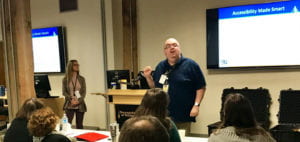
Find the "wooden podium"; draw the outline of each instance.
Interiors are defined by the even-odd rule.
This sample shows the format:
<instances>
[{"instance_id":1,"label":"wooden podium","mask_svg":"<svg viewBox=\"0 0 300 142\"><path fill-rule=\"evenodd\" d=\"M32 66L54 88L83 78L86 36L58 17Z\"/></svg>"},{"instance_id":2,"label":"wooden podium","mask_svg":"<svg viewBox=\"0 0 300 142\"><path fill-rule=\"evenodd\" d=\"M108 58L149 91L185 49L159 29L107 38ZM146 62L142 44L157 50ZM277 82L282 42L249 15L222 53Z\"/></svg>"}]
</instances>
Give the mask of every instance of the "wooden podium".
<instances>
[{"instance_id":1,"label":"wooden podium","mask_svg":"<svg viewBox=\"0 0 300 142\"><path fill-rule=\"evenodd\" d=\"M140 104L143 97L147 90L145 89L129 89L125 90L117 89L107 89L109 90L105 93L91 93L94 95L101 95L105 97L107 103L106 107L107 119L107 130L109 127L109 122L110 118L108 117L110 116L109 105L107 104L114 104L115 108L115 118L118 123L119 123L120 127L121 127L124 122L129 118L133 116L136 109Z\"/></svg>"},{"instance_id":2,"label":"wooden podium","mask_svg":"<svg viewBox=\"0 0 300 142\"><path fill-rule=\"evenodd\" d=\"M105 97L107 102L107 103L118 104L134 105L138 105L140 104L143 97L147 90L145 89L129 89L125 90L117 89L108 89L107 93L93 93L91 94L97 95L101 95Z\"/></svg>"},{"instance_id":3,"label":"wooden podium","mask_svg":"<svg viewBox=\"0 0 300 142\"><path fill-rule=\"evenodd\" d=\"M59 118L62 118L64 113L63 107L64 103L64 100L66 99L62 98L39 98L37 99L43 102L45 106L47 106L51 108L55 114L59 116Z\"/></svg>"}]
</instances>

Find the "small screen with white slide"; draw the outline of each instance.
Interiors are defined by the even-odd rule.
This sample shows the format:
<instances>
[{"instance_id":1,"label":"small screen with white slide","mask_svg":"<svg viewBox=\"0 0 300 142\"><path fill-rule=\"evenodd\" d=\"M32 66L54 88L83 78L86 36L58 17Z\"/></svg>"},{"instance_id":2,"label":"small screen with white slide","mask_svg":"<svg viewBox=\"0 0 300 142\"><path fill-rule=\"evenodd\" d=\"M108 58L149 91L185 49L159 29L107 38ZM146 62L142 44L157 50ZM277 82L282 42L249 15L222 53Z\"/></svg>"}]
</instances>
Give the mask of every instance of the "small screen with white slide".
<instances>
[{"instance_id":1,"label":"small screen with white slide","mask_svg":"<svg viewBox=\"0 0 300 142\"><path fill-rule=\"evenodd\" d=\"M300 13L299 11L300 5L299 1L284 1L282 2L277 2L251 5L230 7L207 10L207 56L208 68L219 68L242 67L263 67L294 66L300 66L300 40L298 35L300 32Z\"/></svg>"}]
</instances>

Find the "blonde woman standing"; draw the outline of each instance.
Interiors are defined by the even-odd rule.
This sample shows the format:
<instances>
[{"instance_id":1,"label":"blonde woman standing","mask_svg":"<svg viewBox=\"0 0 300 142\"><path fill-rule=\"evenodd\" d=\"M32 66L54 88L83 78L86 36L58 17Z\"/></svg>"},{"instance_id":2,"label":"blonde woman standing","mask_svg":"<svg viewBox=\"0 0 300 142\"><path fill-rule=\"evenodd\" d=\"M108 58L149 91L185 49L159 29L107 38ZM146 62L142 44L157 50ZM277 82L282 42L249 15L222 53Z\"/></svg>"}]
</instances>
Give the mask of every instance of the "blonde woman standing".
<instances>
[{"instance_id":1,"label":"blonde woman standing","mask_svg":"<svg viewBox=\"0 0 300 142\"><path fill-rule=\"evenodd\" d=\"M65 101L63 109L64 109L66 114L68 118L69 123L72 124L72 121L74 117L75 114L76 116L76 128L79 129L83 129L83 122L84 114L87 110L86 105L84 100L86 95L86 87L85 78L79 74L79 64L77 60L70 60L68 63L65 76L63 79L62 84L62 88L63 94L65 97Z\"/></svg>"}]
</instances>

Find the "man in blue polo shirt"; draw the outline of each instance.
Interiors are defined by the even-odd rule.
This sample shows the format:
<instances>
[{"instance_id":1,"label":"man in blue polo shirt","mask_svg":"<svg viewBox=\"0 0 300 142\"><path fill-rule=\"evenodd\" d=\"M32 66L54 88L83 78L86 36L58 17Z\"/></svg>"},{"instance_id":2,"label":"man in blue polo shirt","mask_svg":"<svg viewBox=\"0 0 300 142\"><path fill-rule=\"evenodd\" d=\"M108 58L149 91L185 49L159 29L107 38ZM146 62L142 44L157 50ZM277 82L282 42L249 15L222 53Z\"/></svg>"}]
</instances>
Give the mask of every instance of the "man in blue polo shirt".
<instances>
[{"instance_id":1,"label":"man in blue polo shirt","mask_svg":"<svg viewBox=\"0 0 300 142\"><path fill-rule=\"evenodd\" d=\"M204 96L206 84L204 77L200 68L198 64L194 61L188 58L182 56L179 42L174 38L170 38L165 41L164 48L164 53L167 59L162 61L158 64L152 78L151 74L152 70L150 66L144 67L144 75L147 80L148 85L152 88L157 87L162 88L169 93L170 99L169 110L170 116L175 123L178 129L186 129L186 134L190 133L191 122L195 122L195 118L199 113L199 107L202 100Z\"/></svg>"}]
</instances>

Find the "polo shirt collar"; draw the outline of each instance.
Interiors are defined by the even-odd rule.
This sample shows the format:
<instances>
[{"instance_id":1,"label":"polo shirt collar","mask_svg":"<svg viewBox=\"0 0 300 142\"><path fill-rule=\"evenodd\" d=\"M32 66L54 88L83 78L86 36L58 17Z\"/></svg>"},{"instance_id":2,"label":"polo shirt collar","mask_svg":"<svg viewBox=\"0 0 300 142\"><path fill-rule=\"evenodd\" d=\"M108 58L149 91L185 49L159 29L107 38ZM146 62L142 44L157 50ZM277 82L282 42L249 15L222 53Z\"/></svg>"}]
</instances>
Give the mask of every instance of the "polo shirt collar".
<instances>
[{"instance_id":1,"label":"polo shirt collar","mask_svg":"<svg viewBox=\"0 0 300 142\"><path fill-rule=\"evenodd\" d=\"M170 67L175 67L180 65L183 61L185 58L181 53L181 57L179 59L175 64L176 65L171 66L168 62L167 58L164 63L166 66L172 68Z\"/></svg>"}]
</instances>

